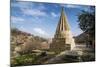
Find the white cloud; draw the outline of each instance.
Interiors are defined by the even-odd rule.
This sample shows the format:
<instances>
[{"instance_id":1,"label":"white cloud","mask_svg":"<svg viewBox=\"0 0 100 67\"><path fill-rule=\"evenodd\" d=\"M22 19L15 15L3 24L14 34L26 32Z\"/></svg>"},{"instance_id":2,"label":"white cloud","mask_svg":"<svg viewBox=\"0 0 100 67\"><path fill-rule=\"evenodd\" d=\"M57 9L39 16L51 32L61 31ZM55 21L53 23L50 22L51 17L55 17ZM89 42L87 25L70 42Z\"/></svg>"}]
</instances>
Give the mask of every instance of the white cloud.
<instances>
[{"instance_id":1,"label":"white cloud","mask_svg":"<svg viewBox=\"0 0 100 67\"><path fill-rule=\"evenodd\" d=\"M24 22L24 19L20 17L11 16L11 22L13 23L17 23Z\"/></svg>"},{"instance_id":2,"label":"white cloud","mask_svg":"<svg viewBox=\"0 0 100 67\"><path fill-rule=\"evenodd\" d=\"M20 30L24 31L27 30L23 27L25 26L20 26L19 30L20 28Z\"/></svg>"},{"instance_id":3,"label":"white cloud","mask_svg":"<svg viewBox=\"0 0 100 67\"><path fill-rule=\"evenodd\" d=\"M11 2L11 7L15 7L22 8L32 8L33 4L30 2Z\"/></svg>"},{"instance_id":4,"label":"white cloud","mask_svg":"<svg viewBox=\"0 0 100 67\"><path fill-rule=\"evenodd\" d=\"M42 35L48 35L43 29L39 28L34 28L33 30L38 34L41 36Z\"/></svg>"},{"instance_id":5,"label":"white cloud","mask_svg":"<svg viewBox=\"0 0 100 67\"><path fill-rule=\"evenodd\" d=\"M15 2L17 3L13 2L10 4L12 5L10 6L15 8L16 7L20 9L24 17L24 15L38 16L46 16L46 12L43 10L45 10L45 6L42 4L35 4L31 2Z\"/></svg>"},{"instance_id":6,"label":"white cloud","mask_svg":"<svg viewBox=\"0 0 100 67\"><path fill-rule=\"evenodd\" d=\"M46 38L49 38L50 36L46 31L41 28L38 27L33 29L34 32L33 33L34 35Z\"/></svg>"},{"instance_id":7,"label":"white cloud","mask_svg":"<svg viewBox=\"0 0 100 67\"><path fill-rule=\"evenodd\" d=\"M33 8L33 7L40 10L45 10L45 6L42 4L40 3L36 4L38 3L26 2L12 2L11 5L13 7L26 8L24 9L29 8Z\"/></svg>"},{"instance_id":8,"label":"white cloud","mask_svg":"<svg viewBox=\"0 0 100 67\"><path fill-rule=\"evenodd\" d=\"M44 5L42 4L38 4L37 9L41 10L45 10L46 9Z\"/></svg>"},{"instance_id":9,"label":"white cloud","mask_svg":"<svg viewBox=\"0 0 100 67\"><path fill-rule=\"evenodd\" d=\"M58 15L56 13L52 12L51 13L52 17L57 17Z\"/></svg>"},{"instance_id":10,"label":"white cloud","mask_svg":"<svg viewBox=\"0 0 100 67\"><path fill-rule=\"evenodd\" d=\"M63 5L61 4L62 7L69 8L80 8L80 6L76 5L70 5L72 4L64 5L66 4Z\"/></svg>"},{"instance_id":11,"label":"white cloud","mask_svg":"<svg viewBox=\"0 0 100 67\"><path fill-rule=\"evenodd\" d=\"M21 12L25 14L25 15L38 16L46 16L47 15L46 12L42 11L38 9L20 9L23 11Z\"/></svg>"}]
</instances>

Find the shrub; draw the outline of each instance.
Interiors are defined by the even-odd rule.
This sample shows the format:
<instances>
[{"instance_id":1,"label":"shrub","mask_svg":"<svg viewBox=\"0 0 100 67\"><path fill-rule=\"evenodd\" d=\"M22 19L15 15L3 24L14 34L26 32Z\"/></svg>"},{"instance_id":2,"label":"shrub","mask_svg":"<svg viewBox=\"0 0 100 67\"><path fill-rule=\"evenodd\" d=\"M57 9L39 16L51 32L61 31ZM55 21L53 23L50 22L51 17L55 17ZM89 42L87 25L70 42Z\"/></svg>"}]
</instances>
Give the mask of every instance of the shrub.
<instances>
[{"instance_id":1,"label":"shrub","mask_svg":"<svg viewBox=\"0 0 100 67\"><path fill-rule=\"evenodd\" d=\"M25 54L27 55L22 55L12 59L11 64L13 66L25 65L29 65L34 64L37 59L37 56L34 54Z\"/></svg>"}]
</instances>

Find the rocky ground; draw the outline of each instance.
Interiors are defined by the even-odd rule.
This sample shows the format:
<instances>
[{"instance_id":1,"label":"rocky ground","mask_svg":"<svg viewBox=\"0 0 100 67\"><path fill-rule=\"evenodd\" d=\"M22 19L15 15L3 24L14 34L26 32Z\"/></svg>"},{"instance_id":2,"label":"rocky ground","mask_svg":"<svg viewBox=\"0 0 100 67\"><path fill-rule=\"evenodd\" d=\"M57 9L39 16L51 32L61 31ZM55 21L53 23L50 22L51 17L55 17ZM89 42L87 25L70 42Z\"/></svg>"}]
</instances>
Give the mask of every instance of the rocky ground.
<instances>
[{"instance_id":1,"label":"rocky ground","mask_svg":"<svg viewBox=\"0 0 100 67\"><path fill-rule=\"evenodd\" d=\"M49 43L51 43L47 40L40 37L35 36L18 30L11 30L11 65L13 66L28 65L34 65L45 64L49 64L64 63L80 62L93 61L95 60L95 49L90 47L85 47L87 46L83 44L82 46L82 44L80 45L76 44L76 47L71 51L65 51L58 53L60 54L56 54L53 52L49 51Z\"/></svg>"},{"instance_id":2,"label":"rocky ground","mask_svg":"<svg viewBox=\"0 0 100 67\"><path fill-rule=\"evenodd\" d=\"M17 65L19 66L20 65L33 65L48 64L52 64L65 63L80 62L86 62L91 61L95 61L95 54L94 50L90 49L92 48L88 48L85 50L86 49L82 50L78 50L80 49L76 50L76 47L75 50L69 51L64 51L58 54L56 54L52 52L39 50L32 53L31 53L32 56L28 58L26 57L25 56L23 60L22 57L23 59L22 55L23 56L29 55L28 56L31 54L26 54L21 55L21 59L20 57L19 59L20 63L19 61ZM25 60L26 58L27 60L28 61ZM18 59L17 60L18 62Z\"/></svg>"}]
</instances>

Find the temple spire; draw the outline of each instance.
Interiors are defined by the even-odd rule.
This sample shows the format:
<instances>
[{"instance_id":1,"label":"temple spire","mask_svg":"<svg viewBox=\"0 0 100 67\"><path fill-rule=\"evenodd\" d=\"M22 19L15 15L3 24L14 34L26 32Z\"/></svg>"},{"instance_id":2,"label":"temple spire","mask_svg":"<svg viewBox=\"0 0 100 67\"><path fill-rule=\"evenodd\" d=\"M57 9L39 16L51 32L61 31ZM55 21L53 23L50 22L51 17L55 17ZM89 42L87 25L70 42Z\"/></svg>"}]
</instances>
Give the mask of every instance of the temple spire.
<instances>
[{"instance_id":1,"label":"temple spire","mask_svg":"<svg viewBox=\"0 0 100 67\"><path fill-rule=\"evenodd\" d=\"M54 37L57 38L61 37L59 38L65 38L66 37L65 33L67 32L65 31L70 31L70 30L69 26L68 21L64 12L64 8L62 8L61 12L60 19L57 26L56 32Z\"/></svg>"},{"instance_id":2,"label":"temple spire","mask_svg":"<svg viewBox=\"0 0 100 67\"><path fill-rule=\"evenodd\" d=\"M61 51L67 50L71 50L75 47L75 43L72 35L70 30L67 18L64 12L64 8L62 8L61 13L60 19L57 26L56 32L53 39L52 40L52 44L51 42L50 48L51 50L56 52L57 53Z\"/></svg>"},{"instance_id":3,"label":"temple spire","mask_svg":"<svg viewBox=\"0 0 100 67\"><path fill-rule=\"evenodd\" d=\"M57 27L56 32L65 31L69 31L70 30L69 26L68 21L64 12L64 8L62 7L60 19Z\"/></svg>"}]
</instances>

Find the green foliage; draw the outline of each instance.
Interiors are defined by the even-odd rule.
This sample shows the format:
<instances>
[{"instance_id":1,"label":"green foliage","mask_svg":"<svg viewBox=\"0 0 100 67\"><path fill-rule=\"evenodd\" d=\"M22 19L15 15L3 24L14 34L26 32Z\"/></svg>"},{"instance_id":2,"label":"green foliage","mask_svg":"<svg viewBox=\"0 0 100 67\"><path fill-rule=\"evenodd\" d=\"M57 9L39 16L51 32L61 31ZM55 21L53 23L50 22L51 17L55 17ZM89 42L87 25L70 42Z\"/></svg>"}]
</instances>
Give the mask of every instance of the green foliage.
<instances>
[{"instance_id":1,"label":"green foliage","mask_svg":"<svg viewBox=\"0 0 100 67\"><path fill-rule=\"evenodd\" d=\"M78 17L79 25L82 30L85 31L92 29L96 28L95 27L95 9L92 9L95 7L90 7L90 11L81 11L83 12L79 14Z\"/></svg>"},{"instance_id":2,"label":"green foliage","mask_svg":"<svg viewBox=\"0 0 100 67\"><path fill-rule=\"evenodd\" d=\"M38 57L39 56L37 56L34 54L24 54L26 55L22 55L12 59L10 59L14 61L11 61L11 65L14 66L25 65L29 65L34 64Z\"/></svg>"},{"instance_id":3,"label":"green foliage","mask_svg":"<svg viewBox=\"0 0 100 67\"><path fill-rule=\"evenodd\" d=\"M86 55L88 56L83 56L81 57L83 62L91 61L95 61L95 57L90 55Z\"/></svg>"},{"instance_id":4,"label":"green foliage","mask_svg":"<svg viewBox=\"0 0 100 67\"><path fill-rule=\"evenodd\" d=\"M75 37L75 42L78 43L86 43L84 42L91 40L89 39L94 40L95 40L95 8L96 7L92 6L91 7L90 6L88 10L90 11L82 11L78 16L78 20L79 24L78 22L80 28L83 32L83 33Z\"/></svg>"},{"instance_id":5,"label":"green foliage","mask_svg":"<svg viewBox=\"0 0 100 67\"><path fill-rule=\"evenodd\" d=\"M78 16L78 20L80 29L86 33L91 37L89 38L95 39L95 8L94 7L90 7L90 10L89 8L90 11L82 11Z\"/></svg>"},{"instance_id":6,"label":"green foliage","mask_svg":"<svg viewBox=\"0 0 100 67\"><path fill-rule=\"evenodd\" d=\"M95 27L95 15L91 13L83 11L78 17L79 24L80 28L84 31L86 31L90 29Z\"/></svg>"}]
</instances>

